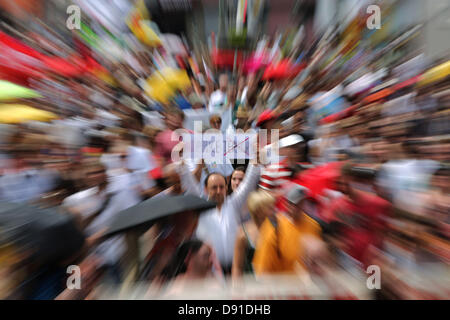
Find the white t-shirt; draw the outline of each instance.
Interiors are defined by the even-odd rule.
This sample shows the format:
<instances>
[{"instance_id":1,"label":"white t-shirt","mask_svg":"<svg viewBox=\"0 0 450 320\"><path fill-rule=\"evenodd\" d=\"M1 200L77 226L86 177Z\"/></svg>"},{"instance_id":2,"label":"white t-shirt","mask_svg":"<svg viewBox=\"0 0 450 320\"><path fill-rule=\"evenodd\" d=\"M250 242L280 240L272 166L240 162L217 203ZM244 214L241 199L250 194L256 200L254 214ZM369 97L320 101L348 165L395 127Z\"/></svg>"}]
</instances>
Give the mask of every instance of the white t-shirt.
<instances>
[{"instance_id":1,"label":"white t-shirt","mask_svg":"<svg viewBox=\"0 0 450 320\"><path fill-rule=\"evenodd\" d=\"M108 186L108 190L98 193L98 187L94 187L77 193L66 198L62 205L67 208L77 208L81 215L85 218L87 218L99 210L104 204L107 198L107 192L114 192L110 201L106 207L87 227L85 231L87 236L91 236L103 228L108 227L116 216L124 210L142 201L135 189L129 188L124 184L121 189ZM125 244L123 236L113 236L92 250L103 259L101 264L113 264L117 263L125 251Z\"/></svg>"},{"instance_id":2,"label":"white t-shirt","mask_svg":"<svg viewBox=\"0 0 450 320\"><path fill-rule=\"evenodd\" d=\"M426 191L429 187L429 180L432 174L439 168L439 164L436 161L430 160L403 159L405 160L396 160L390 161L383 165L377 183L388 191L392 197L392 201L395 206L401 209L420 214L423 209L424 204L421 197L418 196Z\"/></svg>"},{"instance_id":3,"label":"white t-shirt","mask_svg":"<svg viewBox=\"0 0 450 320\"><path fill-rule=\"evenodd\" d=\"M221 113L225 105L226 99L227 98L226 94L219 90L216 90L216 91L212 93L210 99L208 107L209 112L217 112Z\"/></svg>"}]
</instances>

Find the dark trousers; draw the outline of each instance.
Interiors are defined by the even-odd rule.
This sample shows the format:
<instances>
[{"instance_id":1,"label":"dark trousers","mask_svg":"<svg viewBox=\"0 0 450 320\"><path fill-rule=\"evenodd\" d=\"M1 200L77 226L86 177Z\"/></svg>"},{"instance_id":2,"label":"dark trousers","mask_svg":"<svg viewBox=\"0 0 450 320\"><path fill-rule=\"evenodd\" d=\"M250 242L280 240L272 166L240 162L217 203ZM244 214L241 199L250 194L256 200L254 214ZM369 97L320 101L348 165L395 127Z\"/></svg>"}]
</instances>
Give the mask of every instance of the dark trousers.
<instances>
[{"instance_id":1,"label":"dark trousers","mask_svg":"<svg viewBox=\"0 0 450 320\"><path fill-rule=\"evenodd\" d=\"M222 264L221 266L224 276L231 276L232 267L231 263L230 265L224 265Z\"/></svg>"}]
</instances>

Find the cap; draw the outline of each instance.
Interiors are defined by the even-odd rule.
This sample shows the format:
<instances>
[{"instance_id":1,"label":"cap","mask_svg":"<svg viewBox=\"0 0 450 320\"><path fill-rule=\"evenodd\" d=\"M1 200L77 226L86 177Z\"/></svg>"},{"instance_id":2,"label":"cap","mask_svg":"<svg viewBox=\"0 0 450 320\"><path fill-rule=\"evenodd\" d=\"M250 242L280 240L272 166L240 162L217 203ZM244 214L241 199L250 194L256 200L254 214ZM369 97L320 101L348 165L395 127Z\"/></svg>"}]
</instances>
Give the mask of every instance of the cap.
<instances>
[{"instance_id":1,"label":"cap","mask_svg":"<svg viewBox=\"0 0 450 320\"><path fill-rule=\"evenodd\" d=\"M261 113L257 120L256 126L260 127L265 123L268 121L273 120L276 118L276 115L274 111L270 110L265 110L265 111Z\"/></svg>"},{"instance_id":2,"label":"cap","mask_svg":"<svg viewBox=\"0 0 450 320\"><path fill-rule=\"evenodd\" d=\"M291 146L305 141L303 137L302 136L297 134L292 134L294 135L290 135L284 138L279 141L279 147L282 148Z\"/></svg>"},{"instance_id":3,"label":"cap","mask_svg":"<svg viewBox=\"0 0 450 320\"><path fill-rule=\"evenodd\" d=\"M300 201L304 200L306 197L308 193L309 189L305 187L299 185L295 185L288 193L286 197L287 201L296 205L300 203Z\"/></svg>"}]
</instances>

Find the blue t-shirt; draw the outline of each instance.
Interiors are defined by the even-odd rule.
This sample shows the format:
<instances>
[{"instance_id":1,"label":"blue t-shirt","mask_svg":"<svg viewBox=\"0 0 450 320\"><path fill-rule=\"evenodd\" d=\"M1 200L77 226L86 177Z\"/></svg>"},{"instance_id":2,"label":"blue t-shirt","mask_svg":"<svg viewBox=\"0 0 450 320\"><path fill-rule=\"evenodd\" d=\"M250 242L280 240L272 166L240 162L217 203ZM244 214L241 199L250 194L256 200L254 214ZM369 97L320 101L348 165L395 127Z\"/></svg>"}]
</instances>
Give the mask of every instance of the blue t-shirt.
<instances>
[{"instance_id":1,"label":"blue t-shirt","mask_svg":"<svg viewBox=\"0 0 450 320\"><path fill-rule=\"evenodd\" d=\"M185 97L181 95L177 95L174 100L181 110L187 109L191 109L192 108L191 104L187 101Z\"/></svg>"}]
</instances>

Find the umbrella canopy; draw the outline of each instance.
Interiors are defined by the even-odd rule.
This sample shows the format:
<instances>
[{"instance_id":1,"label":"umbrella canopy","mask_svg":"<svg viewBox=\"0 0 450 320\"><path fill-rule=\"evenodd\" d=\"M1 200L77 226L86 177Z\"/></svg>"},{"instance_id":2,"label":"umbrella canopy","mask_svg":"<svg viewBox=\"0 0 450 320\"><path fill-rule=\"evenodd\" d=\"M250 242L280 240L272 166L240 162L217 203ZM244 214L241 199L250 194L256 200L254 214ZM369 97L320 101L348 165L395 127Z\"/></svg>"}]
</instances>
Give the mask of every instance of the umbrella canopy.
<instances>
[{"instance_id":1,"label":"umbrella canopy","mask_svg":"<svg viewBox=\"0 0 450 320\"><path fill-rule=\"evenodd\" d=\"M147 80L147 94L153 99L159 102L163 103L167 103L176 93L176 89L183 90L190 85L190 80L185 70L169 68L165 68L160 71L156 72L150 76Z\"/></svg>"},{"instance_id":2,"label":"umbrella canopy","mask_svg":"<svg viewBox=\"0 0 450 320\"><path fill-rule=\"evenodd\" d=\"M14 104L0 104L0 123L10 123L10 124L27 122L28 121L43 121L47 122L58 118L56 114L46 111L34 108L26 105Z\"/></svg>"},{"instance_id":3,"label":"umbrella canopy","mask_svg":"<svg viewBox=\"0 0 450 320\"><path fill-rule=\"evenodd\" d=\"M41 265L48 265L52 263L59 263L73 256L82 249L85 242L85 237L82 231L78 227L73 216L67 213L59 212L53 209L44 209L28 204L17 204L2 202L0 204L0 248L4 245L13 247L29 253L28 259L32 262Z\"/></svg>"},{"instance_id":4,"label":"umbrella canopy","mask_svg":"<svg viewBox=\"0 0 450 320\"><path fill-rule=\"evenodd\" d=\"M0 80L0 101L16 99L31 98L37 98L42 96L37 92L31 89L21 86L18 85L11 82Z\"/></svg>"},{"instance_id":5,"label":"umbrella canopy","mask_svg":"<svg viewBox=\"0 0 450 320\"><path fill-rule=\"evenodd\" d=\"M289 59L285 59L275 64L270 64L266 69L263 75L263 80L271 80L284 79L294 77L298 75L304 68L304 64L294 65Z\"/></svg>"},{"instance_id":6,"label":"umbrella canopy","mask_svg":"<svg viewBox=\"0 0 450 320\"><path fill-rule=\"evenodd\" d=\"M449 60L429 70L422 75L418 85L420 87L435 83L444 79L450 75L450 60Z\"/></svg>"},{"instance_id":7,"label":"umbrella canopy","mask_svg":"<svg viewBox=\"0 0 450 320\"><path fill-rule=\"evenodd\" d=\"M66 59L62 57L55 56L49 57L51 56L42 56L41 61L43 61L49 70L63 76L70 77L74 77L82 75L83 71L79 65L76 64L81 60L77 61L75 57L73 57Z\"/></svg>"},{"instance_id":8,"label":"umbrella canopy","mask_svg":"<svg viewBox=\"0 0 450 320\"><path fill-rule=\"evenodd\" d=\"M267 65L266 61L266 57L262 55L259 56L253 55L252 56L244 61L244 63L243 72L246 74L250 74L256 72Z\"/></svg>"},{"instance_id":9,"label":"umbrella canopy","mask_svg":"<svg viewBox=\"0 0 450 320\"><path fill-rule=\"evenodd\" d=\"M213 64L218 68L231 69L235 66L235 60L237 69L242 63L243 59L243 53L239 51L231 50L213 50L211 56Z\"/></svg>"},{"instance_id":10,"label":"umbrella canopy","mask_svg":"<svg viewBox=\"0 0 450 320\"><path fill-rule=\"evenodd\" d=\"M179 196L168 196L152 198L142 202L121 212L111 224L108 231L106 232L106 236L109 236L135 228L146 225L149 226L159 219L165 217L188 211L195 211L199 212L216 207L216 203L191 195L181 195Z\"/></svg>"}]
</instances>

